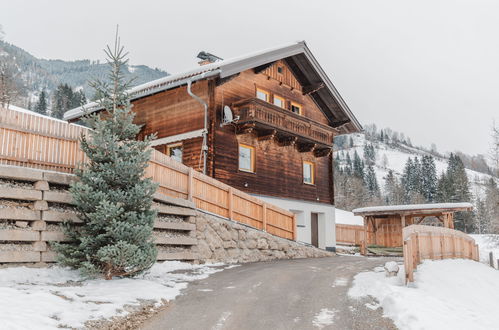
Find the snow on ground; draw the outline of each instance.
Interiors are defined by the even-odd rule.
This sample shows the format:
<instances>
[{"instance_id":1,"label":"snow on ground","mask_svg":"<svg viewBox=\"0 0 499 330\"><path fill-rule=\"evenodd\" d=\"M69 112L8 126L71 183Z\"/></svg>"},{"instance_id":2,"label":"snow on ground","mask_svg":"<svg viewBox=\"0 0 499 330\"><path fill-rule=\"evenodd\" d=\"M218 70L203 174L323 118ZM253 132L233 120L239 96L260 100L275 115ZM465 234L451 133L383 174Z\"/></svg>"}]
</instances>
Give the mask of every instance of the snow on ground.
<instances>
[{"instance_id":1,"label":"snow on ground","mask_svg":"<svg viewBox=\"0 0 499 330\"><path fill-rule=\"evenodd\" d=\"M336 208L335 211L335 222L338 224L359 225L363 225L363 218L360 216L356 216L351 212L343 210Z\"/></svg>"},{"instance_id":2,"label":"snow on ground","mask_svg":"<svg viewBox=\"0 0 499 330\"><path fill-rule=\"evenodd\" d=\"M222 264L196 265L175 261L169 261L155 264L147 273L134 279L124 278L107 281L102 279L84 280L77 271L56 266L48 268L34 268L20 267L0 269L0 318L3 329L55 329L62 327L81 328L87 320L97 320L114 316L123 316L128 313L124 310L125 305L138 306L144 300L155 301L158 307L162 299L171 300L180 294L181 290L187 287L188 282L205 278L212 274L223 270Z\"/></svg>"},{"instance_id":3,"label":"snow on ground","mask_svg":"<svg viewBox=\"0 0 499 330\"><path fill-rule=\"evenodd\" d=\"M499 235L494 235L484 234L480 235L476 234L471 234L471 236L479 246L480 261L489 264L489 252L493 252L494 257L493 258L496 269L498 267L499 251Z\"/></svg>"},{"instance_id":4,"label":"snow on ground","mask_svg":"<svg viewBox=\"0 0 499 330\"><path fill-rule=\"evenodd\" d=\"M371 296L379 301L379 306L383 308L384 315L392 319L397 327L403 330L422 329L428 330L437 329L497 329L499 322L499 301L496 294L499 290L499 272L486 265L469 260L459 259L448 259L435 261L425 260L417 269L415 273L415 282L405 286L403 265L397 277L386 277L382 268L378 267L375 271L359 273L355 276L353 285L348 294L352 298L359 298Z\"/></svg>"},{"instance_id":5,"label":"snow on ground","mask_svg":"<svg viewBox=\"0 0 499 330\"><path fill-rule=\"evenodd\" d=\"M331 310L324 308L320 310L320 312L315 315L313 320L312 322L314 326L320 329L321 329L326 326L330 325L334 323L334 317L336 313L336 310Z\"/></svg>"}]
</instances>

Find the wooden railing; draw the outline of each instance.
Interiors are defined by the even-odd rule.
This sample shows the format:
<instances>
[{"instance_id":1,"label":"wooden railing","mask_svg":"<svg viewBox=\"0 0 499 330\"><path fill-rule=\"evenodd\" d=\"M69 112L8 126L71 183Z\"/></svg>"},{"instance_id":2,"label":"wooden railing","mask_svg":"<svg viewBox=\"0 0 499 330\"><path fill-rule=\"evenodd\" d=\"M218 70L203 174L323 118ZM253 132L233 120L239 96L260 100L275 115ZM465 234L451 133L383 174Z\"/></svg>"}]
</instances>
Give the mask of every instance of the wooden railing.
<instances>
[{"instance_id":1,"label":"wooden railing","mask_svg":"<svg viewBox=\"0 0 499 330\"><path fill-rule=\"evenodd\" d=\"M282 130L293 135L299 136L307 140L329 146L332 146L333 139L335 130L333 128L314 121L308 118L279 107L259 99L253 98L233 104L236 109L236 113L239 117L238 123L242 124L250 122L257 122L278 130Z\"/></svg>"},{"instance_id":2,"label":"wooden railing","mask_svg":"<svg viewBox=\"0 0 499 330\"><path fill-rule=\"evenodd\" d=\"M364 241L364 226L356 225L336 224L336 242L342 244L347 244L356 245L360 246L362 241Z\"/></svg>"},{"instance_id":3,"label":"wooden railing","mask_svg":"<svg viewBox=\"0 0 499 330\"><path fill-rule=\"evenodd\" d=\"M479 253L478 246L472 237L462 232L448 228L419 225L411 225L403 229L403 235L404 241L403 245L404 265L406 276L406 282L414 282L414 271L421 262L426 259L435 260L453 258L461 258L479 261Z\"/></svg>"},{"instance_id":4,"label":"wooden railing","mask_svg":"<svg viewBox=\"0 0 499 330\"><path fill-rule=\"evenodd\" d=\"M296 219L293 213L263 201L200 173L153 149L152 156L145 174L160 184L157 192L170 196L193 201L199 209L249 225L258 229L265 230L271 234L292 240L296 240ZM80 147L78 138L83 134L89 134L90 130L82 126L72 124L46 117L0 108L0 164L12 165L71 173L80 163L84 163L87 159Z\"/></svg>"}]
</instances>

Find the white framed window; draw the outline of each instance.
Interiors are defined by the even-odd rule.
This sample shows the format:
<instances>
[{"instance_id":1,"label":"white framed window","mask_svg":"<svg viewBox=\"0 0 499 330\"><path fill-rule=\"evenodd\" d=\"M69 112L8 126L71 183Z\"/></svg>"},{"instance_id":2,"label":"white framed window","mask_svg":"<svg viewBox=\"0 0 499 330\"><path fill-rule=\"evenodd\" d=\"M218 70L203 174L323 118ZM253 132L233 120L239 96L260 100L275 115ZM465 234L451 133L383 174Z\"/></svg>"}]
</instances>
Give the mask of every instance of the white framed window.
<instances>
[{"instance_id":1,"label":"white framed window","mask_svg":"<svg viewBox=\"0 0 499 330\"><path fill-rule=\"evenodd\" d=\"M255 172L255 151L254 147L247 145L243 144L239 144L239 169L240 171L251 172Z\"/></svg>"},{"instance_id":2,"label":"white framed window","mask_svg":"<svg viewBox=\"0 0 499 330\"><path fill-rule=\"evenodd\" d=\"M303 164L303 181L305 184L309 184L311 185L315 184L315 182L314 163L308 161L304 161Z\"/></svg>"},{"instance_id":3,"label":"white framed window","mask_svg":"<svg viewBox=\"0 0 499 330\"><path fill-rule=\"evenodd\" d=\"M285 99L277 95L274 95L273 100L273 104L282 108L285 108Z\"/></svg>"},{"instance_id":4,"label":"white framed window","mask_svg":"<svg viewBox=\"0 0 499 330\"><path fill-rule=\"evenodd\" d=\"M266 91L259 88L257 88L256 93L256 97L261 100L268 102L269 102L270 96L269 92Z\"/></svg>"}]
</instances>

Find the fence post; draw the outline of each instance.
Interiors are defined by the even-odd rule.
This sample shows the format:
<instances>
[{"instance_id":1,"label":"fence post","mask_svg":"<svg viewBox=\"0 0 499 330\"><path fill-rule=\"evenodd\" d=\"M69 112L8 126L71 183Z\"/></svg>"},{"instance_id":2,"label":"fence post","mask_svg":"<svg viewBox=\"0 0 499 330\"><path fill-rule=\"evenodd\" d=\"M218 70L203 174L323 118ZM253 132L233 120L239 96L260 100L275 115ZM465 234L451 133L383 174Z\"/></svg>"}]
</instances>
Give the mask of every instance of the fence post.
<instances>
[{"instance_id":1,"label":"fence post","mask_svg":"<svg viewBox=\"0 0 499 330\"><path fill-rule=\"evenodd\" d=\"M263 231L267 231L267 204L264 202L262 206L263 207L262 214L262 229ZM294 219L293 221L293 232L295 231L294 227L295 223ZM294 214L293 218L293 220L295 216ZM293 235L294 237L294 234Z\"/></svg>"},{"instance_id":2,"label":"fence post","mask_svg":"<svg viewBox=\"0 0 499 330\"><path fill-rule=\"evenodd\" d=\"M293 240L296 241L297 239L297 228L296 224L297 222L296 218L296 214L294 214L293 217Z\"/></svg>"},{"instance_id":3,"label":"fence post","mask_svg":"<svg viewBox=\"0 0 499 330\"><path fill-rule=\"evenodd\" d=\"M491 252L493 251L489 252L489 263L492 268L495 268L494 265L493 252Z\"/></svg>"},{"instance_id":4,"label":"fence post","mask_svg":"<svg viewBox=\"0 0 499 330\"><path fill-rule=\"evenodd\" d=\"M233 194L233 189L234 188L230 187L228 189L228 218L232 220L233 218L233 199L234 201Z\"/></svg>"},{"instance_id":5,"label":"fence post","mask_svg":"<svg viewBox=\"0 0 499 330\"><path fill-rule=\"evenodd\" d=\"M193 201L193 170L190 166L189 168L188 171L188 189L187 187L188 193L188 199L189 201Z\"/></svg>"}]
</instances>

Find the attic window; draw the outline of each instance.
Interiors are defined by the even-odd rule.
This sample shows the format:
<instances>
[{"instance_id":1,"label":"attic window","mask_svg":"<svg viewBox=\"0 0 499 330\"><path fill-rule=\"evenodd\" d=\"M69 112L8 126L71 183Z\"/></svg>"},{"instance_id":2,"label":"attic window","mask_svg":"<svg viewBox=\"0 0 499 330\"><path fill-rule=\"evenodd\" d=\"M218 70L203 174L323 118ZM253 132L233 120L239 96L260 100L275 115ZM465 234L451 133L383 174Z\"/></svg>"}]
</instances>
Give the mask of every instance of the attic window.
<instances>
[{"instance_id":1,"label":"attic window","mask_svg":"<svg viewBox=\"0 0 499 330\"><path fill-rule=\"evenodd\" d=\"M282 66L278 66L277 68L277 72L280 74L282 74L284 70Z\"/></svg>"}]
</instances>

